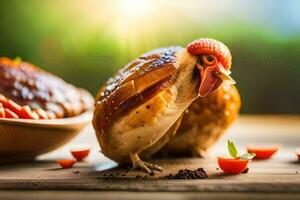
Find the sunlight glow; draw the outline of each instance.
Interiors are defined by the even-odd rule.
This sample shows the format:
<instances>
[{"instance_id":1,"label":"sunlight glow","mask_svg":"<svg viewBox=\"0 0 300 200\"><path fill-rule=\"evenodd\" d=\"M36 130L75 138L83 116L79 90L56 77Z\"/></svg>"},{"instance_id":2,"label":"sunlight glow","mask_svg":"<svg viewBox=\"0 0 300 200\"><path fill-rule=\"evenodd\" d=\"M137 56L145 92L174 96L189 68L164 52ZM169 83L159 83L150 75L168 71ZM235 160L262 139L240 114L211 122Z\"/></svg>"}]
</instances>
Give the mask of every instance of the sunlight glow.
<instances>
[{"instance_id":1,"label":"sunlight glow","mask_svg":"<svg viewBox=\"0 0 300 200\"><path fill-rule=\"evenodd\" d=\"M118 7L118 9L121 13L121 16L127 18L132 18L144 16L150 14L151 14L154 8L153 3L155 1L147 0L120 0Z\"/></svg>"},{"instance_id":2,"label":"sunlight glow","mask_svg":"<svg viewBox=\"0 0 300 200\"><path fill-rule=\"evenodd\" d=\"M78 15L76 12L76 16L80 16L80 20L84 20L84 26L96 32L100 29L105 38L114 38L115 44L125 57L135 56L139 53L162 45L168 45L169 38L175 38L178 44L182 35L180 34L182 30L187 30L187 26L192 20L206 22L206 21L211 22L210 16L206 16L206 13L214 9L207 6L207 1L189 0L189 5L184 1L156 0L90 0L78 5L78 9L85 15ZM200 26L198 27L192 27L197 30L202 30ZM199 10L204 10L207 12L199 12ZM165 40L165 44L160 42ZM89 40L88 36L86 39Z\"/></svg>"},{"instance_id":3,"label":"sunlight glow","mask_svg":"<svg viewBox=\"0 0 300 200\"><path fill-rule=\"evenodd\" d=\"M112 27L115 33L119 40L119 45L124 48L130 49L133 54L137 48L136 44L142 42L138 40L143 40L145 44L145 38L147 38L147 34L151 33L150 27L152 27L157 21L158 14L156 13L158 9L157 3L156 5L157 0L117 0L114 5L112 12L116 13L115 18L114 16Z\"/></svg>"}]
</instances>

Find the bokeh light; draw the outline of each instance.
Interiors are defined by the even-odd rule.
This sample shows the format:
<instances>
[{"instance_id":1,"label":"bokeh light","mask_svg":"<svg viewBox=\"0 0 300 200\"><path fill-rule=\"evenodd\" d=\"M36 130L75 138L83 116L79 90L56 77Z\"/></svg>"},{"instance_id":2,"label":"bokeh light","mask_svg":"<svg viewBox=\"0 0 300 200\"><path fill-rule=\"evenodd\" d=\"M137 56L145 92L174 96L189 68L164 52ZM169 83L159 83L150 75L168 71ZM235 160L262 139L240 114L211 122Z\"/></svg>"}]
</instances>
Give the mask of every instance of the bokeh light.
<instances>
[{"instance_id":1,"label":"bokeh light","mask_svg":"<svg viewBox=\"0 0 300 200\"><path fill-rule=\"evenodd\" d=\"M210 37L218 39L228 45L233 55L232 77L236 80L242 96L243 102L242 113L300 113L299 100L300 70L298 66L300 62L300 16L298 9L300 2L296 0L278 1L267 0L263 1L258 0L248 1L238 0L212 1L200 0L68 0L27 0L25 4L17 0L0 0L0 56L15 57L19 56L48 70L77 85L88 89L94 94L108 78L120 68L141 54L153 49L166 46L179 45L184 46L194 39L201 37Z\"/></svg>"}]
</instances>

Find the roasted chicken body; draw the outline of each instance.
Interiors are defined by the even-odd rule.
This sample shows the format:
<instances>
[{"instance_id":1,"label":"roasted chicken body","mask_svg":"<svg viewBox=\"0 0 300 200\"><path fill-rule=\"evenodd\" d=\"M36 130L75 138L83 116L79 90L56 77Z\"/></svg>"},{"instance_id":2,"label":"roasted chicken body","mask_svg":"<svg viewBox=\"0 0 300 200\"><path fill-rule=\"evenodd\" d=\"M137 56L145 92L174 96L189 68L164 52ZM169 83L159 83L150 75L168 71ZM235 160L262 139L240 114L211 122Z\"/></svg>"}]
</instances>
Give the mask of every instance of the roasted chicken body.
<instances>
[{"instance_id":1,"label":"roasted chicken body","mask_svg":"<svg viewBox=\"0 0 300 200\"><path fill-rule=\"evenodd\" d=\"M237 88L233 85L222 84L219 89L206 97L200 97L191 104L182 116L180 125L175 135L165 144L164 143L163 138L159 140L155 146L162 146L159 151L155 149L147 154L147 158L154 154L158 157L207 157L207 150L221 137L234 121L238 115L241 103L239 94Z\"/></svg>"},{"instance_id":2,"label":"roasted chicken body","mask_svg":"<svg viewBox=\"0 0 300 200\"><path fill-rule=\"evenodd\" d=\"M173 47L158 49L143 55L129 63L104 85L96 98L96 100L93 123L102 151L105 155L121 164L132 163L134 169L140 168L150 173L154 170L162 170L161 167L141 160L140 157L148 157L156 153L162 148L166 146L162 151L173 151L172 147L176 148L176 138L184 135L191 138L184 130L180 135L174 137L178 128L185 130L189 122L183 123L189 116L185 116L191 105L191 110L195 111L194 118L199 110L200 115L205 113L206 108L196 108L206 106L214 107L209 104L226 104L226 99L225 94L221 99L225 102L211 101L207 104L198 102L198 98L203 98L217 90L221 86L225 92L226 88L221 83L230 84L235 83L230 77L231 55L227 47L222 43L213 39L199 39L189 44L187 48ZM194 139L200 141L190 148L197 148L202 142L198 132ZM203 137L203 143L215 135L207 137ZM197 123L192 126L202 123L194 119L192 120ZM226 129L227 125L218 129L220 130ZM183 147L177 149L183 152ZM199 120L204 119L199 115ZM213 123L208 120L211 125ZM210 127L217 128L212 125Z\"/></svg>"},{"instance_id":3,"label":"roasted chicken body","mask_svg":"<svg viewBox=\"0 0 300 200\"><path fill-rule=\"evenodd\" d=\"M69 117L75 116L85 111L93 108L93 98L87 91L76 87L49 73L42 70L30 63L24 62L19 59L11 60L12 59L2 57L0 60L0 112L5 110L4 117L6 112L6 117L13 118L42 119L47 119Z\"/></svg>"}]
</instances>

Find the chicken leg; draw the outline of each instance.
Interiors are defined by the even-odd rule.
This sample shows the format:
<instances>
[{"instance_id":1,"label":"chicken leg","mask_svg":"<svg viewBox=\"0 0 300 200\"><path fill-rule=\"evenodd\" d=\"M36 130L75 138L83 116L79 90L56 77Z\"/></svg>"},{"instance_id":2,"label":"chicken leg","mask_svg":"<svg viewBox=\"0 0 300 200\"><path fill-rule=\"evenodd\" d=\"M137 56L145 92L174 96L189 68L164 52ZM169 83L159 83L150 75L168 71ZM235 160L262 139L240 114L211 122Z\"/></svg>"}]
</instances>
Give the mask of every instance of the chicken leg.
<instances>
[{"instance_id":1,"label":"chicken leg","mask_svg":"<svg viewBox=\"0 0 300 200\"><path fill-rule=\"evenodd\" d=\"M153 174L153 171L151 170L163 171L162 167L159 166L151 163L145 162L140 159L138 155L138 153L130 153L130 158L132 162L133 166L132 164L132 170L141 169L150 174Z\"/></svg>"}]
</instances>

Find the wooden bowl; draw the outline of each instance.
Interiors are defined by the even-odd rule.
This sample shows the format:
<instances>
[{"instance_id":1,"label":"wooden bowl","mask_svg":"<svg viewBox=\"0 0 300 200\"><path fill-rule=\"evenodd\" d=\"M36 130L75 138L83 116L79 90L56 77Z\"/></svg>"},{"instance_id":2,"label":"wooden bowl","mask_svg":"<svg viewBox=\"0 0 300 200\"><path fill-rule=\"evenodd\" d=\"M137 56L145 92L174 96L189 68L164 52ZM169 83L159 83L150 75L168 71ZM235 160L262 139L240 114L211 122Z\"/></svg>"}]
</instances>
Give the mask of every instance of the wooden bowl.
<instances>
[{"instance_id":1,"label":"wooden bowl","mask_svg":"<svg viewBox=\"0 0 300 200\"><path fill-rule=\"evenodd\" d=\"M91 122L92 118L92 112L88 111L76 117L60 119L44 120L13 119L0 118L0 163L4 163L28 160L32 160L38 155L51 151L65 144L75 137L87 124Z\"/></svg>"}]
</instances>

